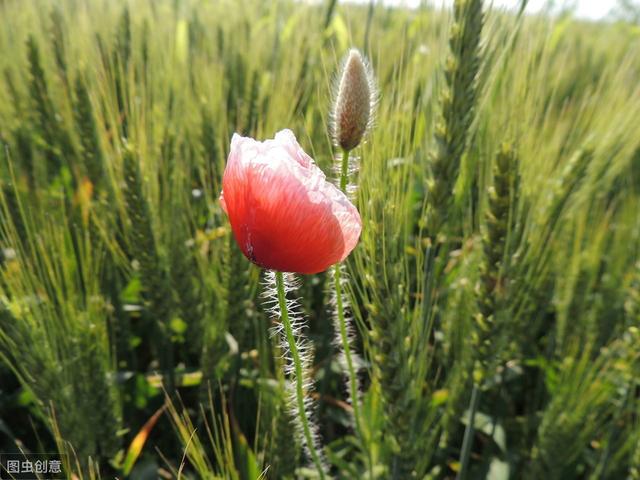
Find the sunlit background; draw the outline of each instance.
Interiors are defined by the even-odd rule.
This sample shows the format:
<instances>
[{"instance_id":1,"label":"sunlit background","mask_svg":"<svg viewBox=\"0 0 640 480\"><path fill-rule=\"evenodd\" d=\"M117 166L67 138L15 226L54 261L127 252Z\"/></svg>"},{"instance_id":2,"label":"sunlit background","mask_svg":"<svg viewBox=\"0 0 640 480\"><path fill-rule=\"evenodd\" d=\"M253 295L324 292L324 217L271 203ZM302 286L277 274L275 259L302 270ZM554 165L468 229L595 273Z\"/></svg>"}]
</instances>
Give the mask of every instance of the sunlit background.
<instances>
[{"instance_id":1,"label":"sunlit background","mask_svg":"<svg viewBox=\"0 0 640 480\"><path fill-rule=\"evenodd\" d=\"M555 11L566 9L570 9L577 17L587 19L597 20L607 17L617 4L616 0L576 0L560 1L538 0L529 0L527 7L527 11L533 13L548 9ZM411 7L419 6L424 0L383 0L385 4L392 5L401 5ZM518 8L521 2L518 0L495 0L493 3L494 7L509 8ZM453 0L433 0L429 3L440 6L444 5L448 6L452 4ZM369 0L351 0L357 2L368 3Z\"/></svg>"}]
</instances>

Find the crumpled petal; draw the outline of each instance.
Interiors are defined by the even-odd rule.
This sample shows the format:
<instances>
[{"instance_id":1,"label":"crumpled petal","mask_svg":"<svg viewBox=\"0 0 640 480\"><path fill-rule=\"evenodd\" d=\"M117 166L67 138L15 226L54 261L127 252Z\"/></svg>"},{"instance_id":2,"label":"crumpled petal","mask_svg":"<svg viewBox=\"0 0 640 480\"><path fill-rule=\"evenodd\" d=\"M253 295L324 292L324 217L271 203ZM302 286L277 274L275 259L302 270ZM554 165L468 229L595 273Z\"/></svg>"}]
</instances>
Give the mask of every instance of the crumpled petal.
<instances>
[{"instance_id":1,"label":"crumpled petal","mask_svg":"<svg viewBox=\"0 0 640 480\"><path fill-rule=\"evenodd\" d=\"M290 130L281 130L274 139L261 142L234 134L231 143L231 149L223 177L223 192L220 197L222 207L228 215L236 241L247 258L265 268L281 271L307 274L318 273L345 259L357 244L361 230L361 220L357 209L339 189L329 182L310 156L305 153Z\"/></svg>"}]
</instances>

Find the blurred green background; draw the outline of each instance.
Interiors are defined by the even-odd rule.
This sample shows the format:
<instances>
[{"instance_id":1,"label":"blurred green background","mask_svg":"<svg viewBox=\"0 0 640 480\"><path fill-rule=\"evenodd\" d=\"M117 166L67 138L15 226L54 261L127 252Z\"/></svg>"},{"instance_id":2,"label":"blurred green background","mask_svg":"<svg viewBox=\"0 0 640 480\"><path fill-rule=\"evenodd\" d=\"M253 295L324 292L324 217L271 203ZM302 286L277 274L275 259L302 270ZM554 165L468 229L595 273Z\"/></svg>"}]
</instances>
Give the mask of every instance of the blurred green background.
<instances>
[{"instance_id":1,"label":"blurred green background","mask_svg":"<svg viewBox=\"0 0 640 480\"><path fill-rule=\"evenodd\" d=\"M354 346L360 353L364 436L355 435L334 339L328 275L303 276L299 292L313 346L318 425L332 476L339 478L454 478L458 472L474 383L482 393L474 411L467 478L640 478L639 365L640 279L640 28L631 19L598 23L485 9L483 19L423 7L412 10L369 4L242 0L2 0L0 10L0 451L68 452L68 469L85 478L315 478L293 427L278 343L268 332L273 323L263 306L260 270L241 256L217 199L232 133L266 139L285 127L293 130L304 148L331 178L335 161L328 128L335 80L344 53L356 46L369 58L380 90L375 125L364 145L356 149L355 200L363 220L362 239L347 263L349 310L358 328ZM457 48L449 39L482 24L481 41ZM464 13L481 2L457 1ZM441 203L434 200L434 184L446 194ZM451 99L457 99L451 117L446 112Z\"/></svg>"}]
</instances>

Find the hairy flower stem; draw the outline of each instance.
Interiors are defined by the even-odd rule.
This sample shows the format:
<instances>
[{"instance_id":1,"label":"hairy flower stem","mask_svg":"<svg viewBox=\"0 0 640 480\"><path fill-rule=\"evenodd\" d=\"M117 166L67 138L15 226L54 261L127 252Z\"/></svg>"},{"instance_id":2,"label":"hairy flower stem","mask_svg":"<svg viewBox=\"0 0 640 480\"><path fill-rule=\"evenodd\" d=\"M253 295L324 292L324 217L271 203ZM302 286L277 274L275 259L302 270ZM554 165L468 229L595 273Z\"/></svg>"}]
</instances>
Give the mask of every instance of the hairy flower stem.
<instances>
[{"instance_id":1,"label":"hairy flower stem","mask_svg":"<svg viewBox=\"0 0 640 480\"><path fill-rule=\"evenodd\" d=\"M344 312L344 308L342 296L341 279L341 274L339 265L334 268L334 280L337 302L336 307L341 340L349 376L350 391L355 422L357 430L361 433L361 427L359 410L357 380L347 328L347 324Z\"/></svg>"},{"instance_id":2,"label":"hairy flower stem","mask_svg":"<svg viewBox=\"0 0 640 480\"><path fill-rule=\"evenodd\" d=\"M346 190L348 183L348 176L349 154L349 150L343 148L342 157L341 171L340 182L340 189L346 194Z\"/></svg>"},{"instance_id":3,"label":"hairy flower stem","mask_svg":"<svg viewBox=\"0 0 640 480\"><path fill-rule=\"evenodd\" d=\"M350 340L348 333L347 320L344 313L344 304L341 280L341 269L339 264L334 267L334 284L336 299L336 312L341 344L347 369L350 393L356 431L364 448L365 442L365 437L362 428L358 396L359 389L358 388L357 373L355 369ZM347 195L348 178L349 158L350 151L347 149L342 149L342 157L340 181L340 189ZM372 463L371 453L367 447L367 455L371 473Z\"/></svg>"},{"instance_id":4,"label":"hairy flower stem","mask_svg":"<svg viewBox=\"0 0 640 480\"><path fill-rule=\"evenodd\" d=\"M340 264L334 267L334 282L336 297L336 311L339 329L340 339L345 359L349 380L349 386L354 418L355 427L359 437L364 445L364 436L362 428L358 397L358 391L357 376L351 351L350 339L348 334L347 321L344 312L344 307L342 293Z\"/></svg>"},{"instance_id":5,"label":"hairy flower stem","mask_svg":"<svg viewBox=\"0 0 640 480\"><path fill-rule=\"evenodd\" d=\"M281 314L281 320L283 324L287 341L290 349L295 371L296 392L297 408L305 439L311 458L319 473L320 479L325 480L325 476L324 469L319 455L316 451L309 420L306 413L304 398L303 376L302 365L288 311L286 297L283 274L282 272L275 272L278 302Z\"/></svg>"},{"instance_id":6,"label":"hairy flower stem","mask_svg":"<svg viewBox=\"0 0 640 480\"><path fill-rule=\"evenodd\" d=\"M475 416L479 402L480 394L480 389L477 383L474 383L469 407L469 416L467 425L466 425L460 457L460 468L456 480L465 480L467 473L467 469L473 440Z\"/></svg>"}]
</instances>

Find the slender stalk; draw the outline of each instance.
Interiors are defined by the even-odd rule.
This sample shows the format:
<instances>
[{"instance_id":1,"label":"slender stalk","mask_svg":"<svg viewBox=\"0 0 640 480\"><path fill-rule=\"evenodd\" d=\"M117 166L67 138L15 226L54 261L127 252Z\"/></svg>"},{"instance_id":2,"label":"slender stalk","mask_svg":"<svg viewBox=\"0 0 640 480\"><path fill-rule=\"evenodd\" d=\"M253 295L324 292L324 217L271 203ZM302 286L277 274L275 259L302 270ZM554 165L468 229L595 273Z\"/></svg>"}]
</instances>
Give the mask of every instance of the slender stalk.
<instances>
[{"instance_id":1,"label":"slender stalk","mask_svg":"<svg viewBox=\"0 0 640 480\"><path fill-rule=\"evenodd\" d=\"M340 188L346 195L346 190L348 183L348 176L349 154L350 154L349 150L343 148L342 157L341 169L340 184Z\"/></svg>"},{"instance_id":2,"label":"slender stalk","mask_svg":"<svg viewBox=\"0 0 640 480\"><path fill-rule=\"evenodd\" d=\"M334 282L336 297L336 311L338 322L340 338L348 372L350 393L356 431L363 445L365 444L365 437L362 427L358 397L358 389L357 374L354 365L349 336L348 337L347 321L344 314L344 305L342 293L341 276L340 265L335 265L334 270ZM343 148L342 155L340 183L340 189L347 194L349 158L350 151ZM372 461L370 449L366 448L370 475L372 475Z\"/></svg>"},{"instance_id":3,"label":"slender stalk","mask_svg":"<svg viewBox=\"0 0 640 480\"><path fill-rule=\"evenodd\" d=\"M318 453L315 449L315 445L312 434L309 420L307 416L304 401L304 394L302 365L288 311L284 283L283 273L278 271L275 273L278 301L281 313L281 317L295 370L296 396L299 418L301 422L306 443L314 464L318 471L321 480L326 479L324 469Z\"/></svg>"},{"instance_id":4,"label":"slender stalk","mask_svg":"<svg viewBox=\"0 0 640 480\"><path fill-rule=\"evenodd\" d=\"M337 303L336 306L340 337L348 371L351 400L353 410L355 426L359 436L364 439L359 408L357 378L353 360L344 312L342 293L340 265L334 266L334 280Z\"/></svg>"},{"instance_id":5,"label":"slender stalk","mask_svg":"<svg viewBox=\"0 0 640 480\"><path fill-rule=\"evenodd\" d=\"M469 407L469 419L464 434L460 458L460 468L456 480L464 480L467 474L467 470L471 449L474 432L474 428L475 416L479 402L480 394L480 389L477 383L474 383Z\"/></svg>"}]
</instances>

